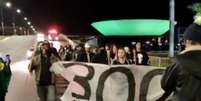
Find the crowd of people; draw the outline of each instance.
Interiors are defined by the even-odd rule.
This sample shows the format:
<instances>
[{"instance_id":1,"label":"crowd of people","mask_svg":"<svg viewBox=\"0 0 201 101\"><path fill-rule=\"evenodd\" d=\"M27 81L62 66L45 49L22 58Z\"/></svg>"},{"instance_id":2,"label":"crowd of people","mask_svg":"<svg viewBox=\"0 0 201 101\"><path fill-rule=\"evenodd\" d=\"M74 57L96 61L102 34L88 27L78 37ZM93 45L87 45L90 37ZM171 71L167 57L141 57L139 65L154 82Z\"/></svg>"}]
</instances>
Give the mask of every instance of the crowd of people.
<instances>
[{"instance_id":1,"label":"crowd of people","mask_svg":"<svg viewBox=\"0 0 201 101\"><path fill-rule=\"evenodd\" d=\"M39 98L40 96L41 101L54 101L53 93L53 89L51 85L55 85L54 84L51 73L49 70L51 64L57 61L73 61L93 63L98 63L112 65L127 65L131 64L144 65L148 65L149 58L145 50L148 49L145 44L142 47L142 43L138 42L131 48L126 46L110 45L101 45L96 48L92 48L89 44L81 45L76 46L74 50L71 45L67 43L59 49L58 54L55 48L51 45L47 44L43 42L41 47L39 48L38 57L36 53L33 59L32 58L33 63L30 69L31 73L34 69L36 72L36 78L38 90ZM201 99L200 95L201 83L200 67L201 55L201 25L194 23L188 27L184 34L185 44L185 49L179 54L175 58L176 61L166 69L162 78L161 83L162 89L166 92L156 101L166 101L173 92L172 98L171 96L171 101L200 101ZM35 63L40 60L42 62Z\"/></svg>"},{"instance_id":2,"label":"crowd of people","mask_svg":"<svg viewBox=\"0 0 201 101\"><path fill-rule=\"evenodd\" d=\"M50 70L50 66L51 68L52 64L58 61L73 61L80 62L97 63L111 65L127 65L131 64L142 65L148 65L148 62L149 58L147 54L144 50L141 43L137 42L135 46L131 48L126 46L110 45L101 45L97 47L93 47L88 44L76 46L73 50L72 46L68 43L66 43L65 46L61 46L59 50L56 49L53 44L46 40L37 43L37 46L33 55L30 63L28 68L30 73L35 73L35 77L37 89L37 92L40 99L40 101L54 101L56 100L55 89L55 76ZM0 101L5 101L5 97L7 92L10 80L12 73L10 69L10 64L11 62L10 55L6 55L5 57L0 57Z\"/></svg>"},{"instance_id":3,"label":"crowd of people","mask_svg":"<svg viewBox=\"0 0 201 101\"><path fill-rule=\"evenodd\" d=\"M116 44L108 45L101 45L97 47L93 47L88 44L79 45L74 48L68 43L65 43L64 46L61 45L59 50L55 49L53 44L45 40L37 43L37 47L36 48L29 66L29 71L31 74L34 72L36 81L37 91L40 101L56 101L55 88L55 76L50 70L51 65L58 61L73 61L78 62L97 63L111 65L128 65L132 64L141 65L149 65L149 57L146 51L149 47L144 44L140 42L136 42L132 47L115 45ZM185 50L179 54L175 58L175 63L169 66L166 70L162 78L161 85L165 93L156 101L165 101L173 92L172 101L200 101L201 85L200 65L201 57L201 25L194 23L188 27L184 34L185 44ZM10 55L6 55L4 58L0 57L0 101L5 101L5 98L10 80L12 74L10 68L11 58L10 60Z\"/></svg>"},{"instance_id":4,"label":"crowd of people","mask_svg":"<svg viewBox=\"0 0 201 101\"><path fill-rule=\"evenodd\" d=\"M141 41L141 42L143 45L144 49L146 52L153 51L169 51L169 40L165 37L156 37L145 41ZM183 37L179 37L178 40L178 41L177 43L175 39L175 44L174 48L176 52L177 51L179 52L185 49L185 43ZM136 42L131 43L134 44L136 44Z\"/></svg>"},{"instance_id":5,"label":"crowd of people","mask_svg":"<svg viewBox=\"0 0 201 101\"><path fill-rule=\"evenodd\" d=\"M101 45L97 47L93 47L88 44L83 45L79 45L74 48L67 42L64 46L60 46L60 48L58 51L54 48L53 44L47 41L43 41L38 43L29 66L29 71L31 74L35 71L35 77L38 95L41 101L56 101L55 88L55 76L50 70L51 65L58 61L73 61L80 62L97 63L111 65L128 65L132 64L141 65L148 65L149 57L146 51L146 45L142 45L142 43L138 42L132 47L124 46L119 46L114 44L112 45ZM184 34L185 44L186 49L175 57L175 63L169 66L166 70L162 78L161 85L165 93L156 101L164 101L173 93L175 94L171 97L171 101L200 101L201 85L200 65L201 57L201 25L194 23L188 27ZM5 58L0 57L0 101L5 101L5 98L10 80L12 74L10 68L10 62L11 64L10 56L6 54Z\"/></svg>"},{"instance_id":6,"label":"crowd of people","mask_svg":"<svg viewBox=\"0 0 201 101\"><path fill-rule=\"evenodd\" d=\"M144 50L141 43L139 41L136 45L131 48L127 46L119 46L114 44L112 45L101 45L97 47L93 47L88 44L83 45L79 45L74 48L76 49L73 49L71 45L67 43L66 44L65 46L60 46L58 53L61 58L62 61L72 61L85 62L96 63L112 65L127 64L147 65L148 65L148 62L149 58L147 54Z\"/></svg>"},{"instance_id":7,"label":"crowd of people","mask_svg":"<svg viewBox=\"0 0 201 101\"><path fill-rule=\"evenodd\" d=\"M137 43L136 46L131 49L130 48L125 46L123 47L115 45L110 45L112 46L106 45L100 45L99 47L95 48L90 46L89 44L81 45L76 46L73 50L72 46L68 43L66 43L65 46L60 46L60 50L59 48L58 52L56 48L54 48L53 44L45 40L45 41L38 42L36 49L32 57L32 59L29 66L29 70L31 74L35 71L35 81L36 79L37 92L40 99L40 101L55 101L56 98L55 93L55 76L50 70L51 65L55 62L60 61L74 61L79 62L96 63L112 65L127 65L131 64L144 65L148 65L148 62L149 58L146 52L144 51L140 42Z\"/></svg>"}]
</instances>

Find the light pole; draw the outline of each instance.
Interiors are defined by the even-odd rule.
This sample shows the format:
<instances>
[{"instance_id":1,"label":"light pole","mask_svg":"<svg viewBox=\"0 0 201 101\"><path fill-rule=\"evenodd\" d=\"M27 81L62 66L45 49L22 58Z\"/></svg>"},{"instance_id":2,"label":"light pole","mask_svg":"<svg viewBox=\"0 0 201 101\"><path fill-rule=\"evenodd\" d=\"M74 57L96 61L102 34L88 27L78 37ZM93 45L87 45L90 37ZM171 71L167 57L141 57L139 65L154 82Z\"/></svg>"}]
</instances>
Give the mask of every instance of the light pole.
<instances>
[{"instance_id":1,"label":"light pole","mask_svg":"<svg viewBox=\"0 0 201 101\"><path fill-rule=\"evenodd\" d=\"M15 13L14 11L12 19L13 21L12 26L13 24L13 30L15 36L17 33L15 21ZM19 14L21 14L21 10L19 9L18 9L15 11Z\"/></svg>"},{"instance_id":2,"label":"light pole","mask_svg":"<svg viewBox=\"0 0 201 101\"><path fill-rule=\"evenodd\" d=\"M28 27L27 32L29 36L30 32L29 28ZM31 23L29 20L27 23L30 27Z\"/></svg>"},{"instance_id":3,"label":"light pole","mask_svg":"<svg viewBox=\"0 0 201 101\"><path fill-rule=\"evenodd\" d=\"M1 23L2 35L6 34L5 33L4 20L4 14L3 13L4 7L9 8L13 7L12 6L12 3L8 2L4 2L4 0L0 0L0 15L1 19L0 17L1 22L0 23ZM16 13L18 14L22 14L22 13L21 9L12 8L15 10L13 11L12 12L13 17L12 15L12 22L13 32L16 36L17 33L16 24L15 20L16 22L16 17L15 19ZM31 22L27 20L30 20L26 17L23 18L26 23L30 26L31 26L31 28L35 30L34 26L32 26ZM23 30L23 28L21 27L18 28L21 30Z\"/></svg>"},{"instance_id":4,"label":"light pole","mask_svg":"<svg viewBox=\"0 0 201 101\"><path fill-rule=\"evenodd\" d=\"M16 29L15 18L15 14L13 13L12 19L13 31L13 32L15 36L17 32Z\"/></svg>"},{"instance_id":5,"label":"light pole","mask_svg":"<svg viewBox=\"0 0 201 101\"><path fill-rule=\"evenodd\" d=\"M170 39L169 44L169 55L170 57L174 57L174 40L175 26L175 0L170 0L170 32L169 41Z\"/></svg>"},{"instance_id":6,"label":"light pole","mask_svg":"<svg viewBox=\"0 0 201 101\"><path fill-rule=\"evenodd\" d=\"M1 0L0 3L0 7L1 19L1 25L2 35L6 34L5 33L4 24L4 13L3 15L4 2L5 1Z\"/></svg>"},{"instance_id":7,"label":"light pole","mask_svg":"<svg viewBox=\"0 0 201 101\"><path fill-rule=\"evenodd\" d=\"M0 2L1 4L0 3L1 9L1 23L2 35L5 35L4 20L4 18L3 9L5 5L7 8L11 8L12 4L10 2L6 2L4 6L4 4L3 0Z\"/></svg>"},{"instance_id":8,"label":"light pole","mask_svg":"<svg viewBox=\"0 0 201 101\"><path fill-rule=\"evenodd\" d=\"M26 26L28 18L26 17L24 17L25 25L24 34L27 35L27 27Z\"/></svg>"},{"instance_id":9,"label":"light pole","mask_svg":"<svg viewBox=\"0 0 201 101\"><path fill-rule=\"evenodd\" d=\"M11 8L12 4L10 2L6 2L5 5L7 8Z\"/></svg>"},{"instance_id":10,"label":"light pole","mask_svg":"<svg viewBox=\"0 0 201 101\"><path fill-rule=\"evenodd\" d=\"M4 26L4 19L3 10L3 6L1 4L1 10L0 8L1 12L1 23L2 35L6 34L5 33Z\"/></svg>"}]
</instances>

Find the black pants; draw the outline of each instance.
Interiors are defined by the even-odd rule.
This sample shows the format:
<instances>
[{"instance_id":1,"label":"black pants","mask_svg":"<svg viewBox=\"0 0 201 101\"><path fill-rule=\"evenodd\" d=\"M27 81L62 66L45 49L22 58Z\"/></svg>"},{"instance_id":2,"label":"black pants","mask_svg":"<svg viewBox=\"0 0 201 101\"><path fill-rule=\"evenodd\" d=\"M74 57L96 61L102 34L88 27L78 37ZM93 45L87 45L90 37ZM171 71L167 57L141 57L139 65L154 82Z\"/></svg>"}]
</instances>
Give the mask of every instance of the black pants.
<instances>
[{"instance_id":1,"label":"black pants","mask_svg":"<svg viewBox=\"0 0 201 101\"><path fill-rule=\"evenodd\" d=\"M37 86L37 92L40 99L40 101L55 101L55 86L53 85L50 85L46 86Z\"/></svg>"},{"instance_id":2,"label":"black pants","mask_svg":"<svg viewBox=\"0 0 201 101\"><path fill-rule=\"evenodd\" d=\"M1 94L0 95L0 101L5 101L5 97L6 95L7 94L3 93Z\"/></svg>"}]
</instances>

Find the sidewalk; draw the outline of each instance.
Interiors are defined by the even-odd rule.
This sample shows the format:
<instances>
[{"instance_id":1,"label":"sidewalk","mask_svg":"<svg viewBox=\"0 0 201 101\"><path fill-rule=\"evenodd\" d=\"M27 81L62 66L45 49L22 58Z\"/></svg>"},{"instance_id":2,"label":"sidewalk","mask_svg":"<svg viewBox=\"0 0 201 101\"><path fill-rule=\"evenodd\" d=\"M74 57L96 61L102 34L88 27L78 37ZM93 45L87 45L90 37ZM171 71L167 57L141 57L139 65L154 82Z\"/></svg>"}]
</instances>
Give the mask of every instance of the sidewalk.
<instances>
[{"instance_id":1,"label":"sidewalk","mask_svg":"<svg viewBox=\"0 0 201 101\"><path fill-rule=\"evenodd\" d=\"M39 101L37 96L35 84L34 79L29 73L27 68L29 61L21 61L23 62L19 62L12 65L11 68L13 74L12 75L11 83L10 83L8 91L6 98L6 101Z\"/></svg>"}]
</instances>

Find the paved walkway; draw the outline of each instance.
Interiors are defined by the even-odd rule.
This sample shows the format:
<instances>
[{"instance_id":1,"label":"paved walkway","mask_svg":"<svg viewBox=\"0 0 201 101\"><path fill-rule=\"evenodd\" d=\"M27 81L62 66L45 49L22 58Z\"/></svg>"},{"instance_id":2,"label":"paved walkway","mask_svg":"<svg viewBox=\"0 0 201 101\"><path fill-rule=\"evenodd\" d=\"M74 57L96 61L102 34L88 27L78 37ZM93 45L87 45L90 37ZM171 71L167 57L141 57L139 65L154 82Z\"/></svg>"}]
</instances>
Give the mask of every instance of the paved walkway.
<instances>
[{"instance_id":1,"label":"paved walkway","mask_svg":"<svg viewBox=\"0 0 201 101\"><path fill-rule=\"evenodd\" d=\"M34 79L34 77L30 75L27 68L29 61L24 61L16 63L11 66L12 72L13 73L11 81L8 92L6 97L6 101L38 101Z\"/></svg>"}]
</instances>

